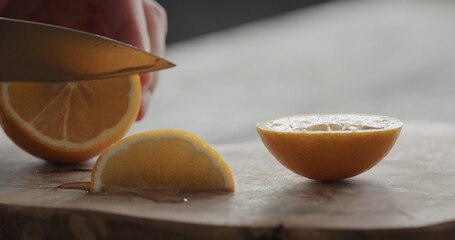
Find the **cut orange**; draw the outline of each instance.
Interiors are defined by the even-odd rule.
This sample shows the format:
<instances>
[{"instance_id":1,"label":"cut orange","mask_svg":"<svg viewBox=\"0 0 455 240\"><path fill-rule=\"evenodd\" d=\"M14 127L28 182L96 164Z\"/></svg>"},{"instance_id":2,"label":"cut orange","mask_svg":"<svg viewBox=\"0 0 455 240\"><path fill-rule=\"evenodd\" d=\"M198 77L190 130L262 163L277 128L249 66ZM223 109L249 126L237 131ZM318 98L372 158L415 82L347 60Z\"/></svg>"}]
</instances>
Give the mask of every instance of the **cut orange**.
<instances>
[{"instance_id":1,"label":"cut orange","mask_svg":"<svg viewBox=\"0 0 455 240\"><path fill-rule=\"evenodd\" d=\"M384 116L361 114L314 114L312 115L298 115L286 116L268 120L261 122L256 125L257 130L264 144L273 156L286 167L298 174L316 180L337 180L355 176L369 169L378 163L390 151L399 135L403 123L397 119Z\"/></svg>"},{"instance_id":2,"label":"cut orange","mask_svg":"<svg viewBox=\"0 0 455 240\"><path fill-rule=\"evenodd\" d=\"M95 193L124 190L129 192L137 190L169 190L175 192L213 192L234 191L234 182L229 168L217 152L199 138L190 133L178 130L158 130L130 136L114 144L104 151L99 157L92 172L90 192Z\"/></svg>"},{"instance_id":3,"label":"cut orange","mask_svg":"<svg viewBox=\"0 0 455 240\"><path fill-rule=\"evenodd\" d=\"M31 154L46 160L57 162L78 162L86 160L98 154L111 144L123 137L135 120L139 108L141 87L138 75L120 78L67 83L0 83L0 116L1 124L6 134L19 146Z\"/></svg>"}]
</instances>

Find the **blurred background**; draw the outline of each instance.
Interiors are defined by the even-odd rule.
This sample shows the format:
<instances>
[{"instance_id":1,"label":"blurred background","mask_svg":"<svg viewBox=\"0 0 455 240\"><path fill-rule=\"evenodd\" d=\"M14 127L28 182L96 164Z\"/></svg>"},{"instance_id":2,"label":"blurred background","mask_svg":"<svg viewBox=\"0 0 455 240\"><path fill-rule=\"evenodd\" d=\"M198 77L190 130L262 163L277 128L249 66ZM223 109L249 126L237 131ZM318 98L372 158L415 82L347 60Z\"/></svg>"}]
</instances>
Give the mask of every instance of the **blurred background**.
<instances>
[{"instance_id":1,"label":"blurred background","mask_svg":"<svg viewBox=\"0 0 455 240\"><path fill-rule=\"evenodd\" d=\"M209 33L222 30L240 25L246 23L276 16L294 10L315 5L321 3L328 2L328 0L289 0L285 1L267 0L251 0L247 1L241 0L219 1L207 0L196 0L192 1L182 0L156 0L167 10L169 29L167 37L167 44L173 43Z\"/></svg>"},{"instance_id":2,"label":"blurred background","mask_svg":"<svg viewBox=\"0 0 455 240\"><path fill-rule=\"evenodd\" d=\"M454 95L455 85L455 1L445 0L381 0L287 1L258 0L246 1L174 1L160 0L168 12L169 30L166 58L176 63L178 67L160 72L161 79L152 97L149 111L144 120L134 125L129 134L155 129L172 128L190 131L210 143L229 143L259 140L254 125L261 120L283 115L303 113L327 113L356 112L389 115L410 122L430 121L435 124L446 123L455 123Z\"/></svg>"}]
</instances>

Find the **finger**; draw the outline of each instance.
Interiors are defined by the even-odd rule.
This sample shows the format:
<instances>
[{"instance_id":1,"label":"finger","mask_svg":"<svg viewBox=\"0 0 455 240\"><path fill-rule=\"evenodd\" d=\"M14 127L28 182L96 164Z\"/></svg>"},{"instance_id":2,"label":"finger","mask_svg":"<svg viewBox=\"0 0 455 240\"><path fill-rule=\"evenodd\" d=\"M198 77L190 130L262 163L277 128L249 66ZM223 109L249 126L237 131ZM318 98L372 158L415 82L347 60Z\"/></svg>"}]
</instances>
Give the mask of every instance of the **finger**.
<instances>
[{"instance_id":1,"label":"finger","mask_svg":"<svg viewBox=\"0 0 455 240\"><path fill-rule=\"evenodd\" d=\"M146 90L142 90L141 101L139 111L137 116L136 121L138 121L142 120L145 115L146 111L147 111L150 99L151 92L150 94L150 92Z\"/></svg>"},{"instance_id":2,"label":"finger","mask_svg":"<svg viewBox=\"0 0 455 240\"><path fill-rule=\"evenodd\" d=\"M143 7L145 15L147 25L148 33L150 39L151 49L151 53L160 56L164 56L166 33L167 35L167 16L164 8L156 2L152 0L143 0Z\"/></svg>"},{"instance_id":3,"label":"finger","mask_svg":"<svg viewBox=\"0 0 455 240\"><path fill-rule=\"evenodd\" d=\"M147 33L150 40L150 52L158 56L163 56L165 47L165 41L167 30L167 18L165 10L157 3L152 0L143 0L143 5L144 13L146 20L147 29L148 29ZM153 91L155 85L158 78L158 74L153 73L143 78L142 85L144 88L149 89Z\"/></svg>"},{"instance_id":4,"label":"finger","mask_svg":"<svg viewBox=\"0 0 455 240\"><path fill-rule=\"evenodd\" d=\"M106 22L106 24L109 29L109 37L113 38L120 41L140 48L150 52L150 39L148 34L148 30L146 22L146 19L141 0L122 1L110 0L100 0L100 10L102 15Z\"/></svg>"},{"instance_id":5,"label":"finger","mask_svg":"<svg viewBox=\"0 0 455 240\"><path fill-rule=\"evenodd\" d=\"M142 86L141 95L142 93L141 99L141 103L138 115L136 120L138 121L142 119L147 111L150 100L150 97L156 87L158 78L158 73L156 72L152 72L154 73L141 74L141 79L141 84L146 84ZM142 81L144 79L146 79L146 81Z\"/></svg>"},{"instance_id":6,"label":"finger","mask_svg":"<svg viewBox=\"0 0 455 240\"><path fill-rule=\"evenodd\" d=\"M158 56L163 56L165 48L165 40L167 32L167 16L165 10L156 2L152 0L143 0L143 7L147 25L148 33L150 39L151 49L151 53L152 53ZM159 76L159 72L153 72L146 75L142 80L142 92L143 96L140 109L137 120L141 120L147 111L150 100L150 97L156 87L158 80Z\"/></svg>"}]
</instances>

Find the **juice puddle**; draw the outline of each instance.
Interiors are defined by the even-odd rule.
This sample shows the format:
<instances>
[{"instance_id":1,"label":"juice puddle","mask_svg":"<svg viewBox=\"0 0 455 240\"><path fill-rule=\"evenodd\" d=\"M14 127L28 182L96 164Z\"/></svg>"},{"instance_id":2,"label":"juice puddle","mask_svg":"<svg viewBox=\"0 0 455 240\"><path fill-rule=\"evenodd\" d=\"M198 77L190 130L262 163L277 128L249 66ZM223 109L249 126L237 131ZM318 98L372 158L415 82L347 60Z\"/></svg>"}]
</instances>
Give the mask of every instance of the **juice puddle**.
<instances>
[{"instance_id":1,"label":"juice puddle","mask_svg":"<svg viewBox=\"0 0 455 240\"><path fill-rule=\"evenodd\" d=\"M159 203L183 203L188 202L189 199L194 200L203 198L205 199L226 194L222 192L220 193L179 193L173 190L169 189L133 189L115 188L111 188L106 191L98 195L134 196L135 196L150 200ZM82 190L88 193L90 186L90 182L70 182L58 186L57 188L64 189Z\"/></svg>"},{"instance_id":2,"label":"juice puddle","mask_svg":"<svg viewBox=\"0 0 455 240\"><path fill-rule=\"evenodd\" d=\"M65 183L58 186L57 188L65 189L69 189L80 190L86 191L88 192L90 188L90 182L71 182L69 183Z\"/></svg>"},{"instance_id":3,"label":"juice puddle","mask_svg":"<svg viewBox=\"0 0 455 240\"><path fill-rule=\"evenodd\" d=\"M111 188L100 194L105 195L114 195L131 196L135 196L151 200L158 203L181 203L188 202L188 198L183 194L167 189L129 189L115 188Z\"/></svg>"}]
</instances>

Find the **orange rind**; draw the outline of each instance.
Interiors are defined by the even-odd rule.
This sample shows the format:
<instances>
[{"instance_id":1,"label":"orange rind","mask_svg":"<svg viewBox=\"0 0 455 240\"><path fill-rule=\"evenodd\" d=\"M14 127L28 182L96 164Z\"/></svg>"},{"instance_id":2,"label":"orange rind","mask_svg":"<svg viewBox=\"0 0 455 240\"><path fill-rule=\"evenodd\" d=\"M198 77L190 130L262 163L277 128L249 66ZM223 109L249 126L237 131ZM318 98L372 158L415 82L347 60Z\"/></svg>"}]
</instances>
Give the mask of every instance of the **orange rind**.
<instances>
[{"instance_id":1,"label":"orange rind","mask_svg":"<svg viewBox=\"0 0 455 240\"><path fill-rule=\"evenodd\" d=\"M295 115L280 117L263 121L256 125L257 130L264 144L269 151L282 165L296 173L305 177L316 180L338 180L353 177L366 171L374 166L387 155L395 143L400 133L403 123L397 119L385 116L362 114L309 114L307 115Z\"/></svg>"}]
</instances>

